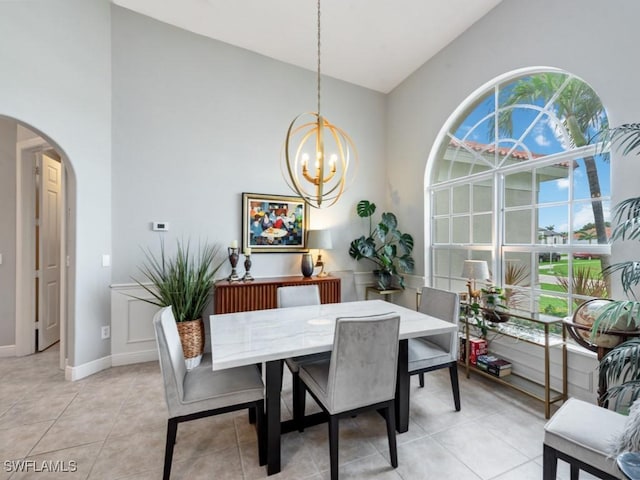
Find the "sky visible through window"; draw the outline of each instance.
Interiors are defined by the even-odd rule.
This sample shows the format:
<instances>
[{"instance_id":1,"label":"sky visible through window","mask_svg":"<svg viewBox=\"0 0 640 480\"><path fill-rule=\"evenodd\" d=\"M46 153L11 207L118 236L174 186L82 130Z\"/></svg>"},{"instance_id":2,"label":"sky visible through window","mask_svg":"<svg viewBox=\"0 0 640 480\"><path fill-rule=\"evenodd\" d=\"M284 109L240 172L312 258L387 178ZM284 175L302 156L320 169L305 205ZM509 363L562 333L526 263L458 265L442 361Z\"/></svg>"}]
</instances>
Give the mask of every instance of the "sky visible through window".
<instances>
[{"instance_id":1,"label":"sky visible through window","mask_svg":"<svg viewBox=\"0 0 640 480\"><path fill-rule=\"evenodd\" d=\"M510 111L511 132L500 131L498 146L511 149L515 144L517 151L526 153L532 158L558 154L574 148L572 140L563 125L563 113L557 105L558 100L549 104L548 99L541 97L528 99L510 106L506 103L516 84L528 79L515 80L499 91L498 97L501 105L500 114L495 116L495 90L490 91L465 117L453 132L454 137L461 141L468 141L491 145L495 143L494 136L496 119L504 111ZM584 160L576 158L573 171L573 200L584 200L575 204L573 231L580 230L583 226L594 222L593 209L589 201L591 197ZM570 181L568 177L539 183L538 204L567 201ZM561 233L571 231L566 210L561 208L540 208L538 221L540 226L554 226L555 231ZM602 197L610 197L610 170L608 162L603 155L595 155L594 159L598 174ZM588 143L592 144L598 142L597 133L606 117L603 110L597 122L590 123L584 133ZM609 219L609 203L604 201L603 206L605 219Z\"/></svg>"}]
</instances>

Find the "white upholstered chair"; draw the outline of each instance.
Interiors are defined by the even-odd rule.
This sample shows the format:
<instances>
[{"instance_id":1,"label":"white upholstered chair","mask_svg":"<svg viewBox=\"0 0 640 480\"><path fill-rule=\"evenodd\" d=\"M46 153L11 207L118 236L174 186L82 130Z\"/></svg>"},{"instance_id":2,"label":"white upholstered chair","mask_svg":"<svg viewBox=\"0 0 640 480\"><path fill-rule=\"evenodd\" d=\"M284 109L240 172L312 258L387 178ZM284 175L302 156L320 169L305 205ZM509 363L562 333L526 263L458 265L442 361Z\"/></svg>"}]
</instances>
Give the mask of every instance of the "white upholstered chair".
<instances>
[{"instance_id":1,"label":"white upholstered chair","mask_svg":"<svg viewBox=\"0 0 640 480\"><path fill-rule=\"evenodd\" d=\"M627 417L613 411L570 397L545 425L543 452L543 480L555 480L557 471L557 460L560 459L570 464L571 480L578 480L581 469L599 478L606 480L612 480L624 478L616 465L616 459L610 453L612 440L624 430Z\"/></svg>"},{"instance_id":2,"label":"white upholstered chair","mask_svg":"<svg viewBox=\"0 0 640 480\"><path fill-rule=\"evenodd\" d=\"M449 369L450 378L456 411L460 411L460 398L457 367L458 339L456 332L410 339L408 343L408 363L409 375L420 375L420 386L424 388L424 373L435 370L445 368ZM459 316L459 294L439 289L424 287L422 291L421 300L419 308L420 312L457 325Z\"/></svg>"},{"instance_id":3,"label":"white upholstered chair","mask_svg":"<svg viewBox=\"0 0 640 480\"><path fill-rule=\"evenodd\" d=\"M318 285L313 285L290 286L284 287L279 287L277 290L277 304L278 308L284 308L300 306L317 305L321 304Z\"/></svg>"},{"instance_id":4,"label":"white upholstered chair","mask_svg":"<svg viewBox=\"0 0 640 480\"><path fill-rule=\"evenodd\" d=\"M305 410L306 398L304 390L301 386L298 374L300 365L306 362L314 361L329 358L330 352L324 352L316 354L296 357L284 359L292 375L293 417L299 431L303 431L303 425ZM319 289L317 285L305 285L299 286L278 287L277 291L277 304L278 308L284 308L300 306L316 305L320 305L320 300Z\"/></svg>"},{"instance_id":5,"label":"white upholstered chair","mask_svg":"<svg viewBox=\"0 0 640 480\"><path fill-rule=\"evenodd\" d=\"M169 414L166 441L163 479L169 480L178 423L247 408L255 409L260 466L266 464L266 448L264 408L264 387L259 369L255 366L238 367L219 371L212 371L210 363L206 362L187 372L178 331L171 307L165 307L156 314L153 321L165 391L165 396Z\"/></svg>"},{"instance_id":6,"label":"white upholstered chair","mask_svg":"<svg viewBox=\"0 0 640 480\"><path fill-rule=\"evenodd\" d=\"M339 418L353 415L366 410L375 409L380 411L386 420L391 464L394 468L398 465L395 432L395 413L394 409L398 353L400 317L395 313L363 317L337 318L333 346L330 359L301 364L299 371L300 379L316 400L329 415L329 431L331 479L338 480L338 456Z\"/></svg>"}]
</instances>

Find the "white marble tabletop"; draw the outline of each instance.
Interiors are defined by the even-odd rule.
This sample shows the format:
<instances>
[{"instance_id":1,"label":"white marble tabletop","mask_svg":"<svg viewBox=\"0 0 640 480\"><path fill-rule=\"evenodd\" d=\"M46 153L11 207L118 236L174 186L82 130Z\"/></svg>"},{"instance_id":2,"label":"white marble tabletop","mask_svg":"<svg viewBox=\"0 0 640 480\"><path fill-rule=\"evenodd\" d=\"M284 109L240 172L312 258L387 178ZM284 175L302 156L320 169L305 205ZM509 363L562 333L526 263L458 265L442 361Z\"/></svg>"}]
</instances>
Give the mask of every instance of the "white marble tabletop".
<instances>
[{"instance_id":1,"label":"white marble tabletop","mask_svg":"<svg viewBox=\"0 0 640 480\"><path fill-rule=\"evenodd\" d=\"M381 300L374 300L254 311L210 316L213 370L217 370L332 350L335 322L337 317L362 316L395 312L401 316L399 339L405 339L456 331L457 325Z\"/></svg>"}]
</instances>

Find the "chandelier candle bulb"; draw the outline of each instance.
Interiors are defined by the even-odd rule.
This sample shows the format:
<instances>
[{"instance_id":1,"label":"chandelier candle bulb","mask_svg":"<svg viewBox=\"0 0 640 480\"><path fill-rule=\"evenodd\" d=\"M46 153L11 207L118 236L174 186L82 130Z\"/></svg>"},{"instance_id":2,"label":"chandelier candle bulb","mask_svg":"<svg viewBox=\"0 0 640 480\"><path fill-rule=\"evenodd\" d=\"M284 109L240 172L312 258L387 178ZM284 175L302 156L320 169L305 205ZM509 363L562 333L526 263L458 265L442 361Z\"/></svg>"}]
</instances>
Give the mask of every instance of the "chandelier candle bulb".
<instances>
[{"instance_id":1,"label":"chandelier candle bulb","mask_svg":"<svg viewBox=\"0 0 640 480\"><path fill-rule=\"evenodd\" d=\"M320 112L320 82L321 78L320 59L320 0L317 1L317 111L300 114L290 123L283 148L281 167L283 176L289 187L301 197L305 203L315 208L329 207L335 204L346 189L353 181L358 162L358 155L352 140L343 130L330 123ZM311 174L309 170L310 152L315 152L316 161ZM335 152L326 157L327 150Z\"/></svg>"}]
</instances>

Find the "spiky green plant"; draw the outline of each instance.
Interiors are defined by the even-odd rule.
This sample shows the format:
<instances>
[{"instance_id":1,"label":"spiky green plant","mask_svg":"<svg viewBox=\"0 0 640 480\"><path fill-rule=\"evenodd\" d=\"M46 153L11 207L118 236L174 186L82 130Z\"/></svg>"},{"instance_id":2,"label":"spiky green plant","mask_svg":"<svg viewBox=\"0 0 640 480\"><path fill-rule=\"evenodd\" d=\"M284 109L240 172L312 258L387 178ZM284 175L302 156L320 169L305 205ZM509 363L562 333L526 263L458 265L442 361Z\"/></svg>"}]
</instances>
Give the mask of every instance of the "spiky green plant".
<instances>
[{"instance_id":1,"label":"spiky green plant","mask_svg":"<svg viewBox=\"0 0 640 480\"><path fill-rule=\"evenodd\" d=\"M359 260L364 258L374 263L382 273L379 277L378 286L381 290L387 288L383 279L384 274L396 280L399 286L404 289L404 278L399 272L412 273L415 262L411 255L414 244L413 237L409 234L400 232L397 228L398 223L395 214L388 212L382 213L381 220L374 228L372 217L376 210L376 204L362 199L357 205L356 210L359 217L364 218L369 218L369 234L353 240L350 245L349 253L352 258Z\"/></svg>"},{"instance_id":2,"label":"spiky green plant","mask_svg":"<svg viewBox=\"0 0 640 480\"><path fill-rule=\"evenodd\" d=\"M525 286L528 284L527 280L529 276L529 266L522 264L518 264L514 262L507 262L504 281L505 285L521 286ZM504 295L507 305L511 308L517 309L527 302L527 296L520 290L507 287L504 290Z\"/></svg>"},{"instance_id":3,"label":"spiky green plant","mask_svg":"<svg viewBox=\"0 0 640 480\"><path fill-rule=\"evenodd\" d=\"M159 256L155 254L149 249L143 249L145 256L145 262L139 269L146 282L135 279L136 283L148 292L153 298L133 297L161 307L165 307L171 305L176 322L190 321L200 318L210 299L210 292L215 275L224 263L225 258L220 255L220 246L216 244L208 244L200 245L195 252L191 252L190 243L177 241L177 251L174 257L169 257L166 253L164 242L161 242Z\"/></svg>"},{"instance_id":4,"label":"spiky green plant","mask_svg":"<svg viewBox=\"0 0 640 480\"><path fill-rule=\"evenodd\" d=\"M617 346L601 358L599 370L600 385L613 385L608 388L606 393L603 398L604 401L614 401L613 409L625 412L629 407L640 395L640 338L632 338Z\"/></svg>"},{"instance_id":5,"label":"spiky green plant","mask_svg":"<svg viewBox=\"0 0 640 480\"><path fill-rule=\"evenodd\" d=\"M632 338L617 346L600 360L600 377L601 385L615 384L608 388L604 396L605 400L615 399L615 410L626 409L640 396L640 338ZM619 273L622 287L629 300L613 301L598 311L598 315L592 326L592 339L600 331L620 329L624 326L637 330L640 323L640 304L633 289L640 284L640 261L633 260L613 264L602 271L605 276L610 276L615 273ZM640 197L634 197L623 200L614 209L615 227L612 234L612 241L619 240L623 241L640 239ZM623 156L632 153L640 154L640 123L634 123L603 130L604 139L610 141L612 147L622 150Z\"/></svg>"},{"instance_id":6,"label":"spiky green plant","mask_svg":"<svg viewBox=\"0 0 640 480\"><path fill-rule=\"evenodd\" d=\"M573 273L571 280L564 276L556 275L556 282L564 291L569 292L569 282L571 282L572 294L598 298L607 296L606 282L601 277L595 276L592 272L590 267L575 267ZM575 299L576 306L578 306L587 300Z\"/></svg>"}]
</instances>

